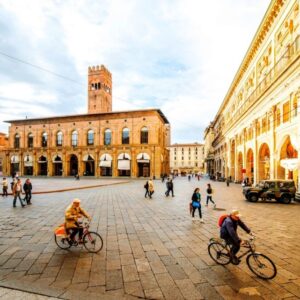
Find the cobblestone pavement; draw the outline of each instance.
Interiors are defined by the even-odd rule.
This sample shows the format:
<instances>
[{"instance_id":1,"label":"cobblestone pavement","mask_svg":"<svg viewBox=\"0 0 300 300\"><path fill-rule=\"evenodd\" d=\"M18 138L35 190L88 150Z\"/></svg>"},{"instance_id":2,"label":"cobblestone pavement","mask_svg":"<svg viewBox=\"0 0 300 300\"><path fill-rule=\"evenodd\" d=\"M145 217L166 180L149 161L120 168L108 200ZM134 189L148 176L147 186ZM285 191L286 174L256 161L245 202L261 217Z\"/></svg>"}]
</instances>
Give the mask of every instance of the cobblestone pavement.
<instances>
[{"instance_id":1,"label":"cobblestone pavement","mask_svg":"<svg viewBox=\"0 0 300 300\"><path fill-rule=\"evenodd\" d=\"M218 236L217 219L224 211L203 206L205 224L191 219L188 210L188 205L194 188L199 185L203 192L208 181L202 180L188 182L186 178L178 178L174 181L175 187L175 198L164 196L165 184L155 180L155 192L152 200L144 198L143 181L137 180L126 184L54 194L34 195L32 206L12 208L12 196L7 199L0 198L0 286L12 288L41 295L66 299L132 299L140 298L159 299L300 299L300 284L299 223L300 203L286 205L275 203L248 203L243 198L240 185L233 184L228 188L224 183L212 182L217 207L226 209L239 208L243 215L243 219L257 236L257 250L271 257L278 267L278 276L269 282L261 280L251 274L244 259L239 266L229 265L225 267L217 265L212 261L207 252L207 246L209 238ZM93 216L92 228L100 233L104 240L104 248L99 254L90 254L81 248L72 248L68 251L58 249L53 238L53 229L62 222L65 208L75 196L81 198L83 207ZM33 294L27 299L35 299Z\"/></svg>"}]
</instances>

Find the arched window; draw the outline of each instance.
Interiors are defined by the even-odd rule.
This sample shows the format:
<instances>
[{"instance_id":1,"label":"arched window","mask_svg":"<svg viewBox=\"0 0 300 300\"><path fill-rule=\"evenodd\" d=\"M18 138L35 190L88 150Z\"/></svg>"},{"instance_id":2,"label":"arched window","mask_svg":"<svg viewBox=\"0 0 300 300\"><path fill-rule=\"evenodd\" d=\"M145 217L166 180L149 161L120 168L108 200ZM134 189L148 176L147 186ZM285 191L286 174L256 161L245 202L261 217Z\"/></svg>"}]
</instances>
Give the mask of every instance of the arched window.
<instances>
[{"instance_id":1,"label":"arched window","mask_svg":"<svg viewBox=\"0 0 300 300\"><path fill-rule=\"evenodd\" d=\"M33 148L33 135L34 134L30 133L29 132L27 141L28 147L29 148Z\"/></svg>"},{"instance_id":2,"label":"arched window","mask_svg":"<svg viewBox=\"0 0 300 300\"><path fill-rule=\"evenodd\" d=\"M56 139L56 146L62 146L63 144L63 135L61 131L60 130L57 134Z\"/></svg>"},{"instance_id":3,"label":"arched window","mask_svg":"<svg viewBox=\"0 0 300 300\"><path fill-rule=\"evenodd\" d=\"M47 147L47 141L48 137L46 132L45 131L42 135L42 147Z\"/></svg>"},{"instance_id":4,"label":"arched window","mask_svg":"<svg viewBox=\"0 0 300 300\"><path fill-rule=\"evenodd\" d=\"M20 148L20 135L17 133L14 138L14 148Z\"/></svg>"},{"instance_id":5,"label":"arched window","mask_svg":"<svg viewBox=\"0 0 300 300\"><path fill-rule=\"evenodd\" d=\"M104 133L104 145L111 145L112 134L110 129L106 129Z\"/></svg>"},{"instance_id":6,"label":"arched window","mask_svg":"<svg viewBox=\"0 0 300 300\"><path fill-rule=\"evenodd\" d=\"M72 132L71 141L71 143L73 147L78 146L78 133L76 130Z\"/></svg>"},{"instance_id":7,"label":"arched window","mask_svg":"<svg viewBox=\"0 0 300 300\"><path fill-rule=\"evenodd\" d=\"M94 145L94 132L93 130L89 130L87 134L87 145Z\"/></svg>"},{"instance_id":8,"label":"arched window","mask_svg":"<svg viewBox=\"0 0 300 300\"><path fill-rule=\"evenodd\" d=\"M148 131L147 127L143 127L141 130L141 144L148 144Z\"/></svg>"},{"instance_id":9,"label":"arched window","mask_svg":"<svg viewBox=\"0 0 300 300\"><path fill-rule=\"evenodd\" d=\"M124 128L122 131L122 144L129 144L129 130L128 128Z\"/></svg>"}]
</instances>

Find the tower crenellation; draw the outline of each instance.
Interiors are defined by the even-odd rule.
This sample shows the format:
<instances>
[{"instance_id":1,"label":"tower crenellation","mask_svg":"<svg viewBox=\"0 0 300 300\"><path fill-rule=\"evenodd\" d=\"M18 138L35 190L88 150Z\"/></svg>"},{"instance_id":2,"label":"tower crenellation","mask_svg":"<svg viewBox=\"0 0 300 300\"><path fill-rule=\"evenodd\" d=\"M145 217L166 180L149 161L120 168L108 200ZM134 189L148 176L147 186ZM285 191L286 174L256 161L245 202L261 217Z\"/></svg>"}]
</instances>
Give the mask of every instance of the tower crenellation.
<instances>
[{"instance_id":1,"label":"tower crenellation","mask_svg":"<svg viewBox=\"0 0 300 300\"><path fill-rule=\"evenodd\" d=\"M104 65L98 66L90 66L88 69L88 113L103 113L112 111L112 74Z\"/></svg>"}]
</instances>

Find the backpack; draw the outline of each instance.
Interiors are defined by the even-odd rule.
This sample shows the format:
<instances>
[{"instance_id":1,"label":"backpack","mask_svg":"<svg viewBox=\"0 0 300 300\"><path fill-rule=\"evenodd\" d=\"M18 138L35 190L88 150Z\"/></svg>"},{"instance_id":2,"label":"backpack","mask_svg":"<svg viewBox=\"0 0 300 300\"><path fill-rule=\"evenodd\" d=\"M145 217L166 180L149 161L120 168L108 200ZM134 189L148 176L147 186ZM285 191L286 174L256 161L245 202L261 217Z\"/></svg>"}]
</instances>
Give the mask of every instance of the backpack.
<instances>
[{"instance_id":1,"label":"backpack","mask_svg":"<svg viewBox=\"0 0 300 300\"><path fill-rule=\"evenodd\" d=\"M222 225L225 220L229 215L225 214L227 215L222 215L219 217L218 224L219 227L222 227Z\"/></svg>"}]
</instances>

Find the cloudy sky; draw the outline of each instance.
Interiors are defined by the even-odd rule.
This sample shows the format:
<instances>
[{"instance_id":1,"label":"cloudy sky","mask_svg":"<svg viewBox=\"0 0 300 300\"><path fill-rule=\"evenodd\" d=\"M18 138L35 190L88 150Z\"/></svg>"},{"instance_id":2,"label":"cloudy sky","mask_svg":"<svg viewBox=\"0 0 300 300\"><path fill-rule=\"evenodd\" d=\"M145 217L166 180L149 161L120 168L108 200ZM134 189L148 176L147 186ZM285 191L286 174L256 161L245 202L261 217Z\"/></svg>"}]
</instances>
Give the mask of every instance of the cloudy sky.
<instances>
[{"instance_id":1,"label":"cloudy sky","mask_svg":"<svg viewBox=\"0 0 300 300\"><path fill-rule=\"evenodd\" d=\"M125 0L0 0L0 131L8 132L8 125L2 120L81 113L87 112L87 69L89 65L104 64L113 74L113 110L126 110L148 108L160 108L171 123L172 143L202 141L204 129L214 117L244 56L271 0ZM60 77L42 70L48 70ZM30 64L40 67L35 69Z\"/></svg>"}]
</instances>

